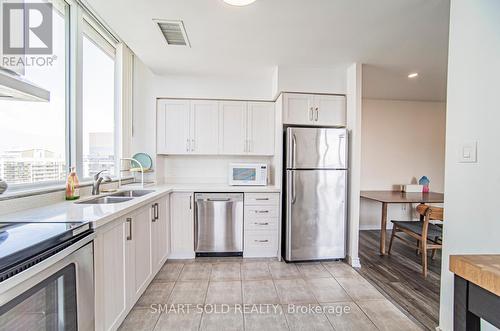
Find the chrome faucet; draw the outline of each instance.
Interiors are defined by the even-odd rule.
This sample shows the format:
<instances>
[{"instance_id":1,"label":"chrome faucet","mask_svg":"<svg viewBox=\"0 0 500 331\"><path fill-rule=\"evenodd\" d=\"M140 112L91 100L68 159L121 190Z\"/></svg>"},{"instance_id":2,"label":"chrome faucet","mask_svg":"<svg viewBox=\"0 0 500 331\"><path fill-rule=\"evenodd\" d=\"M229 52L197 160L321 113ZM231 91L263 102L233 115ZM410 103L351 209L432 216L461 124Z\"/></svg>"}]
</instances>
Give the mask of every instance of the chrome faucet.
<instances>
[{"instance_id":1,"label":"chrome faucet","mask_svg":"<svg viewBox=\"0 0 500 331\"><path fill-rule=\"evenodd\" d=\"M108 176L101 176L101 172L102 173L108 170L101 170L93 176L92 195L99 195L100 193L100 185L103 181L106 182L110 182L111 180L112 179Z\"/></svg>"}]
</instances>

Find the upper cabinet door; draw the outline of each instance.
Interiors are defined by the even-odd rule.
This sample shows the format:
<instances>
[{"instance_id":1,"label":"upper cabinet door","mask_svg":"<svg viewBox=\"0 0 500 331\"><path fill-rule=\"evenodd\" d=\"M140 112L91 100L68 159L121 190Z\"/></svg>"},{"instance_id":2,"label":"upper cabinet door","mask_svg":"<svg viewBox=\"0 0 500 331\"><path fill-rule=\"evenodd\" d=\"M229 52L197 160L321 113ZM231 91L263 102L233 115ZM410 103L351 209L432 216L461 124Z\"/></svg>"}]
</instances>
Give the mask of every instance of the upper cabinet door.
<instances>
[{"instance_id":1,"label":"upper cabinet door","mask_svg":"<svg viewBox=\"0 0 500 331\"><path fill-rule=\"evenodd\" d=\"M200 100L193 100L191 103L191 117L190 152L194 154L218 154L218 128L219 124L218 113L218 101Z\"/></svg>"},{"instance_id":2,"label":"upper cabinet door","mask_svg":"<svg viewBox=\"0 0 500 331\"><path fill-rule=\"evenodd\" d=\"M303 124L310 125L314 123L314 96L309 94L286 93L284 94L283 103L284 110L283 119L284 124L296 124L298 125Z\"/></svg>"},{"instance_id":3,"label":"upper cabinet door","mask_svg":"<svg viewBox=\"0 0 500 331\"><path fill-rule=\"evenodd\" d=\"M238 155L247 153L248 145L246 129L247 111L247 102L233 101L221 101L219 104L219 154Z\"/></svg>"},{"instance_id":4,"label":"upper cabinet door","mask_svg":"<svg viewBox=\"0 0 500 331\"><path fill-rule=\"evenodd\" d=\"M190 154L191 144L189 132L190 124L190 109L188 100L174 100L167 99L158 101L157 122L157 154Z\"/></svg>"},{"instance_id":5,"label":"upper cabinet door","mask_svg":"<svg viewBox=\"0 0 500 331\"><path fill-rule=\"evenodd\" d=\"M248 141L247 148L248 154L255 155L274 155L275 127L275 104L271 102L248 102L247 128L248 136Z\"/></svg>"},{"instance_id":6,"label":"upper cabinet door","mask_svg":"<svg viewBox=\"0 0 500 331\"><path fill-rule=\"evenodd\" d=\"M314 95L314 120L315 124L319 125L330 126L346 126L346 100L345 96L329 95Z\"/></svg>"}]
</instances>

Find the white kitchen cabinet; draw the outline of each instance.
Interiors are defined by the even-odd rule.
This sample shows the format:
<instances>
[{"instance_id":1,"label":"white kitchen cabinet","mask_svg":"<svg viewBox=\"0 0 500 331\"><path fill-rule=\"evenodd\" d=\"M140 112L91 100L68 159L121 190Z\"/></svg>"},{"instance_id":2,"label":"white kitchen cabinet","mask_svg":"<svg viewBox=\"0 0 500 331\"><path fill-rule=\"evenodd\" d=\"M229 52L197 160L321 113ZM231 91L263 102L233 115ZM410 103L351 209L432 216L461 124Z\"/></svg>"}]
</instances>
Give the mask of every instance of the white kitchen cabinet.
<instances>
[{"instance_id":1,"label":"white kitchen cabinet","mask_svg":"<svg viewBox=\"0 0 500 331\"><path fill-rule=\"evenodd\" d=\"M275 147L274 149L275 127L275 107L274 103L268 102L248 102L247 113L247 153L251 155L274 155Z\"/></svg>"},{"instance_id":2,"label":"white kitchen cabinet","mask_svg":"<svg viewBox=\"0 0 500 331\"><path fill-rule=\"evenodd\" d=\"M209 100L183 100L166 99L158 101L157 122L157 154L217 154L218 150L218 127L219 123L218 116L218 102Z\"/></svg>"},{"instance_id":3,"label":"white kitchen cabinet","mask_svg":"<svg viewBox=\"0 0 500 331\"><path fill-rule=\"evenodd\" d=\"M220 130L219 133L219 154L232 155L241 155L246 154L248 145L246 128L247 118L247 102L241 101L221 101L219 104L219 126Z\"/></svg>"},{"instance_id":4,"label":"white kitchen cabinet","mask_svg":"<svg viewBox=\"0 0 500 331\"><path fill-rule=\"evenodd\" d=\"M96 231L96 237L94 241L95 303L95 330L116 330L120 325L154 277L161 268L169 253L170 245L169 221L170 217L170 198L168 195L158 199L152 203L138 208L132 212L100 227Z\"/></svg>"},{"instance_id":5,"label":"white kitchen cabinet","mask_svg":"<svg viewBox=\"0 0 500 331\"><path fill-rule=\"evenodd\" d=\"M190 104L188 100L182 100L164 99L158 101L157 120L157 154L187 154L191 153L190 142L191 144L190 131Z\"/></svg>"},{"instance_id":6,"label":"white kitchen cabinet","mask_svg":"<svg viewBox=\"0 0 500 331\"><path fill-rule=\"evenodd\" d=\"M228 155L274 155L274 141L275 131L274 121L275 117L274 108L274 103L268 102L223 101L219 103L220 129L220 136L219 140L220 144L219 150L219 154Z\"/></svg>"},{"instance_id":7,"label":"white kitchen cabinet","mask_svg":"<svg viewBox=\"0 0 500 331\"><path fill-rule=\"evenodd\" d=\"M125 218L120 218L96 233L96 237L94 242L95 284L95 304L96 330L104 330L117 329L120 324L126 315L128 311L126 292L126 234L127 228Z\"/></svg>"},{"instance_id":8,"label":"white kitchen cabinet","mask_svg":"<svg viewBox=\"0 0 500 331\"><path fill-rule=\"evenodd\" d=\"M315 95L314 100L315 110L314 119L317 125L328 126L346 126L346 100L345 96L333 95Z\"/></svg>"},{"instance_id":9,"label":"white kitchen cabinet","mask_svg":"<svg viewBox=\"0 0 500 331\"><path fill-rule=\"evenodd\" d=\"M151 219L150 206L139 208L137 211L126 217L127 229L126 245L127 265L126 271L127 273L127 287L128 291L127 300L132 306L137 300L149 284L149 278L152 274L151 259Z\"/></svg>"},{"instance_id":10,"label":"white kitchen cabinet","mask_svg":"<svg viewBox=\"0 0 500 331\"><path fill-rule=\"evenodd\" d=\"M194 216L193 211L194 207L193 200L193 193L172 193L170 199L171 230L170 233L171 247L170 258L195 258L194 247Z\"/></svg>"},{"instance_id":11,"label":"white kitchen cabinet","mask_svg":"<svg viewBox=\"0 0 500 331\"><path fill-rule=\"evenodd\" d=\"M192 100L190 103L190 152L193 154L218 154L218 138L219 140L218 131L219 120L218 117L218 101L202 100Z\"/></svg>"},{"instance_id":12,"label":"white kitchen cabinet","mask_svg":"<svg viewBox=\"0 0 500 331\"><path fill-rule=\"evenodd\" d=\"M340 95L314 94L284 93L283 100L283 121L285 124L300 125L325 126L346 126L346 105L345 96Z\"/></svg>"},{"instance_id":13,"label":"white kitchen cabinet","mask_svg":"<svg viewBox=\"0 0 500 331\"><path fill-rule=\"evenodd\" d=\"M279 248L279 206L280 204L279 193L245 193L244 204L244 246L243 257L277 257Z\"/></svg>"},{"instance_id":14,"label":"white kitchen cabinet","mask_svg":"<svg viewBox=\"0 0 500 331\"><path fill-rule=\"evenodd\" d=\"M292 124L296 125L307 124L313 124L314 99L312 94L285 93L283 96L283 106L284 110L283 117L283 122L286 124Z\"/></svg>"},{"instance_id":15,"label":"white kitchen cabinet","mask_svg":"<svg viewBox=\"0 0 500 331\"><path fill-rule=\"evenodd\" d=\"M170 235L169 231L170 215L170 200L167 196L154 202L151 206L151 213L150 217L151 221L151 243L152 265L153 273L157 272L163 265L169 253L170 247Z\"/></svg>"}]
</instances>

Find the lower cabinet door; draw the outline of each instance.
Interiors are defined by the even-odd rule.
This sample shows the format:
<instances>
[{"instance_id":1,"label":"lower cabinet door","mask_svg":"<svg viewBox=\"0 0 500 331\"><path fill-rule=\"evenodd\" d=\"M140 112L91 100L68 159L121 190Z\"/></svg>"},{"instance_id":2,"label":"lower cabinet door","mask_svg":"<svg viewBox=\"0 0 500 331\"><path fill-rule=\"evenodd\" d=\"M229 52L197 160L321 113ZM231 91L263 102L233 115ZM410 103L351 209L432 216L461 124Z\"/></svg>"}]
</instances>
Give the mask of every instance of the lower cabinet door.
<instances>
[{"instance_id":1,"label":"lower cabinet door","mask_svg":"<svg viewBox=\"0 0 500 331\"><path fill-rule=\"evenodd\" d=\"M171 214L171 231L170 235L171 241L171 249L170 258L195 258L194 245L194 216L193 212L194 206L192 193L172 193L170 202Z\"/></svg>"},{"instance_id":2,"label":"lower cabinet door","mask_svg":"<svg viewBox=\"0 0 500 331\"><path fill-rule=\"evenodd\" d=\"M145 289L149 282L149 278L152 273L151 262L151 219L150 206L140 209L125 219L128 227L127 236L127 247L126 251L127 257L127 289L129 303L134 304Z\"/></svg>"},{"instance_id":3,"label":"lower cabinet door","mask_svg":"<svg viewBox=\"0 0 500 331\"><path fill-rule=\"evenodd\" d=\"M170 217L169 212L169 198L167 197L159 200L153 203L151 211L151 239L152 261L152 266L153 272L158 271L162 266L169 252L169 221Z\"/></svg>"},{"instance_id":4,"label":"lower cabinet door","mask_svg":"<svg viewBox=\"0 0 500 331\"><path fill-rule=\"evenodd\" d=\"M121 219L113 222L112 226L98 233L94 242L95 284L95 293L96 303L95 312L96 324L95 326L96 330L104 330L117 329L127 312L126 287L125 277L126 269L126 231L127 231L125 219Z\"/></svg>"}]
</instances>

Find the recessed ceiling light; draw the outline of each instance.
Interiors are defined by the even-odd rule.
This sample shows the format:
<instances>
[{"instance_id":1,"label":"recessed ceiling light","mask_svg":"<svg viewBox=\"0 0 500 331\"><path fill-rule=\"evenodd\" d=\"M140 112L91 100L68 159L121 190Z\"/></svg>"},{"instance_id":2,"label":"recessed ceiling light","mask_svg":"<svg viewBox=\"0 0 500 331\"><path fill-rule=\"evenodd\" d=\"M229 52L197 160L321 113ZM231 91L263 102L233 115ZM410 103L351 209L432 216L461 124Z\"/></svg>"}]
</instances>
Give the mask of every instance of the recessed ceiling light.
<instances>
[{"instance_id":1,"label":"recessed ceiling light","mask_svg":"<svg viewBox=\"0 0 500 331\"><path fill-rule=\"evenodd\" d=\"M418 77L419 74L417 73L410 73L408 76L408 78L414 78Z\"/></svg>"},{"instance_id":2,"label":"recessed ceiling light","mask_svg":"<svg viewBox=\"0 0 500 331\"><path fill-rule=\"evenodd\" d=\"M236 6L245 6L250 4L256 1L257 0L223 0L225 3Z\"/></svg>"}]
</instances>

